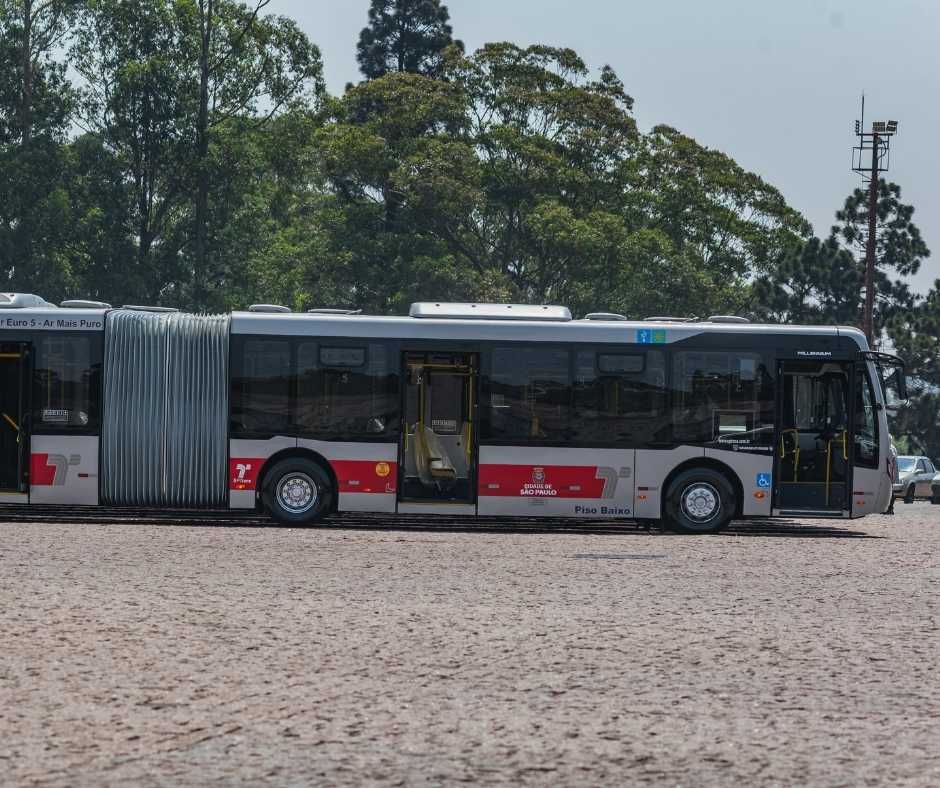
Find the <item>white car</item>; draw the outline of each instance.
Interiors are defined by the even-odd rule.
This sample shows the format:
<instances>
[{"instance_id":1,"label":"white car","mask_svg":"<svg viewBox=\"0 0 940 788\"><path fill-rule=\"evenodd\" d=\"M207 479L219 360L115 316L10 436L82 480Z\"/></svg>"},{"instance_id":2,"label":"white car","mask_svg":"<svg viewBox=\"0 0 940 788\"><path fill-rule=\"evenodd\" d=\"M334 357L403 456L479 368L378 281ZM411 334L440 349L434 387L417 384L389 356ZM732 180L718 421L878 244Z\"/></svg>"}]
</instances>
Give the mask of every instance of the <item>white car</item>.
<instances>
[{"instance_id":1,"label":"white car","mask_svg":"<svg viewBox=\"0 0 940 788\"><path fill-rule=\"evenodd\" d=\"M903 498L905 503L911 503L916 499L933 499L935 495L932 489L932 483L938 474L938 470L930 459L924 456L903 456L897 456L898 475L899 479L893 486L893 491L895 498Z\"/></svg>"}]
</instances>

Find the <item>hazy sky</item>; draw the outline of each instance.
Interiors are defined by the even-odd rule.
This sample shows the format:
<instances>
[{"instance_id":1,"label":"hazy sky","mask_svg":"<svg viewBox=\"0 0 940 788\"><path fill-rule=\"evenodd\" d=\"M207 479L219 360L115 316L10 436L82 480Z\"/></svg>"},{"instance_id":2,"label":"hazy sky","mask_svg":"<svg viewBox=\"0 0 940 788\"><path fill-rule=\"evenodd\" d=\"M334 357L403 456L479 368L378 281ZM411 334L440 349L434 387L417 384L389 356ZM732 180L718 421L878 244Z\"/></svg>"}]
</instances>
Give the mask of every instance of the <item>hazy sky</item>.
<instances>
[{"instance_id":1,"label":"hazy sky","mask_svg":"<svg viewBox=\"0 0 940 788\"><path fill-rule=\"evenodd\" d=\"M722 150L772 184L825 235L846 195L861 182L850 169L854 126L862 90L866 92L866 119L899 119L901 132L893 141L889 178L901 185L903 199L916 207L915 219L934 253L912 284L924 293L940 274L940 0L448 0L455 35L471 50L488 41L507 40L520 44L541 43L574 48L594 70L610 63L635 99L635 115L643 131L661 122L672 125L706 145ZM341 94L346 83L359 80L354 46L366 21L368 0L273 0L268 10L293 17L322 51L329 90Z\"/></svg>"}]
</instances>

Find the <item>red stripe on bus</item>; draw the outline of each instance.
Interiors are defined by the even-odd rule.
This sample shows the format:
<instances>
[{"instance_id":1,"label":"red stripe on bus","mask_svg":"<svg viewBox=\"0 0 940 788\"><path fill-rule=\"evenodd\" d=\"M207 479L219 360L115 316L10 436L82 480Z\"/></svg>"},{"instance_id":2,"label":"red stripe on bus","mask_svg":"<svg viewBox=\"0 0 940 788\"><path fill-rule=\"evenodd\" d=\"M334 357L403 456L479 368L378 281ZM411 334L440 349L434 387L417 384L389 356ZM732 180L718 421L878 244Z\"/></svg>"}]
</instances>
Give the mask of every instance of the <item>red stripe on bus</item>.
<instances>
[{"instance_id":1,"label":"red stripe on bus","mask_svg":"<svg viewBox=\"0 0 940 788\"><path fill-rule=\"evenodd\" d=\"M335 460L330 463L337 477L339 493L395 494L397 489L397 464L392 461L360 460Z\"/></svg>"},{"instance_id":2,"label":"red stripe on bus","mask_svg":"<svg viewBox=\"0 0 940 788\"><path fill-rule=\"evenodd\" d=\"M369 460L340 460L330 463L337 477L339 492L350 493L395 493L397 481L396 464L392 462ZM231 458L229 463L230 489L237 491L252 491L257 489L258 475L265 462L265 458Z\"/></svg>"},{"instance_id":3,"label":"red stripe on bus","mask_svg":"<svg viewBox=\"0 0 940 788\"><path fill-rule=\"evenodd\" d=\"M56 469L55 467L48 464L48 453L36 453L31 454L30 469L30 486L52 486L54 482Z\"/></svg>"},{"instance_id":4,"label":"red stripe on bus","mask_svg":"<svg viewBox=\"0 0 940 788\"><path fill-rule=\"evenodd\" d=\"M479 496L517 497L547 497L589 499L601 498L605 480L597 478L597 466L566 466L487 464L479 467Z\"/></svg>"}]
</instances>

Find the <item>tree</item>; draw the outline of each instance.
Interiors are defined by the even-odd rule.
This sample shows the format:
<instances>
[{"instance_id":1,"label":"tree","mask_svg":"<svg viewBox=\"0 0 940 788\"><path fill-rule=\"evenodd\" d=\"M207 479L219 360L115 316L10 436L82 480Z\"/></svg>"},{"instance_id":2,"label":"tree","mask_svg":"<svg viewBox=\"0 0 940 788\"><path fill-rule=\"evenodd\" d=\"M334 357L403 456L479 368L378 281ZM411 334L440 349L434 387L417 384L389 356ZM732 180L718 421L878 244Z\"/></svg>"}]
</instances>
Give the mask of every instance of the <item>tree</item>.
<instances>
[{"instance_id":1,"label":"tree","mask_svg":"<svg viewBox=\"0 0 940 788\"><path fill-rule=\"evenodd\" d=\"M632 116L632 99L615 73L606 67L595 77L573 50L496 42L468 56L450 49L437 79L415 74L390 73L352 88L331 106L331 120L318 135L319 161L334 196L324 224L337 258L347 261L335 271L349 282L349 293L357 306L395 312L419 297L565 303L580 313L608 308L639 316L661 311L699 314L730 309L747 302L748 277L768 268L783 248L805 233L806 222L786 204L777 191L718 152L708 150L673 129L659 128L650 136L641 135Z\"/></svg>"},{"instance_id":2,"label":"tree","mask_svg":"<svg viewBox=\"0 0 940 788\"><path fill-rule=\"evenodd\" d=\"M323 89L320 53L292 21L282 17L263 17L259 15L271 0L257 0L252 7L227 0L196 0L199 40L199 93L196 126L193 275L190 301L206 305L211 278L217 281L220 273L212 269L212 250L209 245L210 192L212 179L210 148L214 131L234 118L251 117L251 126L258 129L279 113L308 106L316 101Z\"/></svg>"},{"instance_id":3,"label":"tree","mask_svg":"<svg viewBox=\"0 0 940 788\"><path fill-rule=\"evenodd\" d=\"M785 250L777 266L754 282L752 311L762 319L775 322L803 324L826 324L851 325L859 320L859 286L860 266L852 253L840 245L836 237L831 236L825 240L812 237Z\"/></svg>"},{"instance_id":4,"label":"tree","mask_svg":"<svg viewBox=\"0 0 940 788\"><path fill-rule=\"evenodd\" d=\"M70 277L63 249L68 240L66 229L69 212L65 175L68 169L62 148L72 109L72 93L59 52L68 35L68 24L75 3L57 0L0 0L0 279L3 289L45 290L52 297L67 290Z\"/></svg>"},{"instance_id":5,"label":"tree","mask_svg":"<svg viewBox=\"0 0 940 788\"><path fill-rule=\"evenodd\" d=\"M228 263L215 254L213 221L223 221L232 213L212 207L212 193L230 193L224 180L234 169L213 167L222 160L212 151L216 129L234 121L245 133L262 126L279 113L306 104L322 89L319 52L289 19L259 16L263 1L251 7L227 0L143 0L135 4L114 0L90 0L74 51L76 67L86 80L83 121L123 163L125 180L132 186L137 268L153 272L144 297L199 309L221 305Z\"/></svg>"},{"instance_id":6,"label":"tree","mask_svg":"<svg viewBox=\"0 0 940 788\"><path fill-rule=\"evenodd\" d=\"M825 241L815 238L788 249L780 258L777 266L760 277L755 284L755 311L767 318L784 321L856 325L860 324L864 293L864 262L855 255L855 247L864 248L863 227L867 228L867 195L856 189L846 200L842 209L836 212L837 223ZM877 245L875 280L875 335L884 339L886 327L896 318L912 314L917 300L901 277L916 273L924 259L931 254L912 219L914 208L901 202L901 191L899 185L880 182L879 187L878 212L880 230Z\"/></svg>"},{"instance_id":7,"label":"tree","mask_svg":"<svg viewBox=\"0 0 940 788\"><path fill-rule=\"evenodd\" d=\"M477 271L460 270L446 243L432 229L441 222L457 222L476 202L476 157L461 131L466 117L465 95L458 85L407 73L396 73L352 87L343 99L332 102L330 109L332 121L321 130L316 139L317 161L332 190L332 200L321 206L323 220L337 264L332 281L344 289L349 303L382 312L399 310L410 297L438 297L432 293L472 294Z\"/></svg>"},{"instance_id":8,"label":"tree","mask_svg":"<svg viewBox=\"0 0 940 788\"><path fill-rule=\"evenodd\" d=\"M63 129L67 120L69 92L63 63L55 58L57 50L68 36L69 26L78 4L76 0L0 0L0 62L3 66L3 73L0 77L0 95L4 106L0 118L7 117L11 125L0 123L0 137L15 138L23 145L28 145L36 126L42 131Z\"/></svg>"},{"instance_id":9,"label":"tree","mask_svg":"<svg viewBox=\"0 0 940 788\"><path fill-rule=\"evenodd\" d=\"M685 316L704 316L721 310L739 314L749 308L749 284L755 276L773 269L777 261L809 234L809 225L799 213L788 206L780 192L757 175L746 171L723 152L703 147L693 139L668 126L656 126L646 137L636 165L637 177L632 209L643 217L643 225L663 235L669 242L658 259L651 260L646 281L649 290L645 302L658 313Z\"/></svg>"},{"instance_id":10,"label":"tree","mask_svg":"<svg viewBox=\"0 0 940 788\"><path fill-rule=\"evenodd\" d=\"M185 211L194 158L193 135L197 90L192 64L196 61L196 31L194 18L185 4L162 0L125 3L120 0L90 0L78 31L72 59L85 82L80 119L85 128L99 137L121 164L123 178L131 185L131 215L136 243L136 269L151 272L140 298L159 303L165 289L181 279L180 253L185 242L170 233Z\"/></svg>"},{"instance_id":11,"label":"tree","mask_svg":"<svg viewBox=\"0 0 940 788\"><path fill-rule=\"evenodd\" d=\"M449 46L454 45L463 50L463 43L453 40L447 7L438 0L372 0L368 14L369 24L361 31L357 49L357 59L362 73L369 79L374 79L392 72L405 72L438 77L443 64L443 52Z\"/></svg>"}]
</instances>

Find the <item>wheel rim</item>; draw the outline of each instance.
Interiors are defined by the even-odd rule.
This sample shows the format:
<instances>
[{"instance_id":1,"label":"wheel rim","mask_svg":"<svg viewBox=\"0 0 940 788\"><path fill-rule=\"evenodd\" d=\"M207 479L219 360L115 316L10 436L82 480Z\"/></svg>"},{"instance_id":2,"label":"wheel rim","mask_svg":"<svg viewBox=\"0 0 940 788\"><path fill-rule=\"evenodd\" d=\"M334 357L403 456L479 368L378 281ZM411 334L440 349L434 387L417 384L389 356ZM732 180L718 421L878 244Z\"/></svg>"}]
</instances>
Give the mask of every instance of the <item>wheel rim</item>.
<instances>
[{"instance_id":1,"label":"wheel rim","mask_svg":"<svg viewBox=\"0 0 940 788\"><path fill-rule=\"evenodd\" d=\"M681 506L683 513L691 520L698 524L705 524L715 519L721 513L721 500L720 495L716 488L710 484L703 482L695 482L684 489L681 498Z\"/></svg>"},{"instance_id":2,"label":"wheel rim","mask_svg":"<svg viewBox=\"0 0 940 788\"><path fill-rule=\"evenodd\" d=\"M282 477L277 486L277 498L279 505L291 514L303 514L311 510L317 502L318 494L318 489L316 484L310 476L301 472L292 472Z\"/></svg>"}]
</instances>

